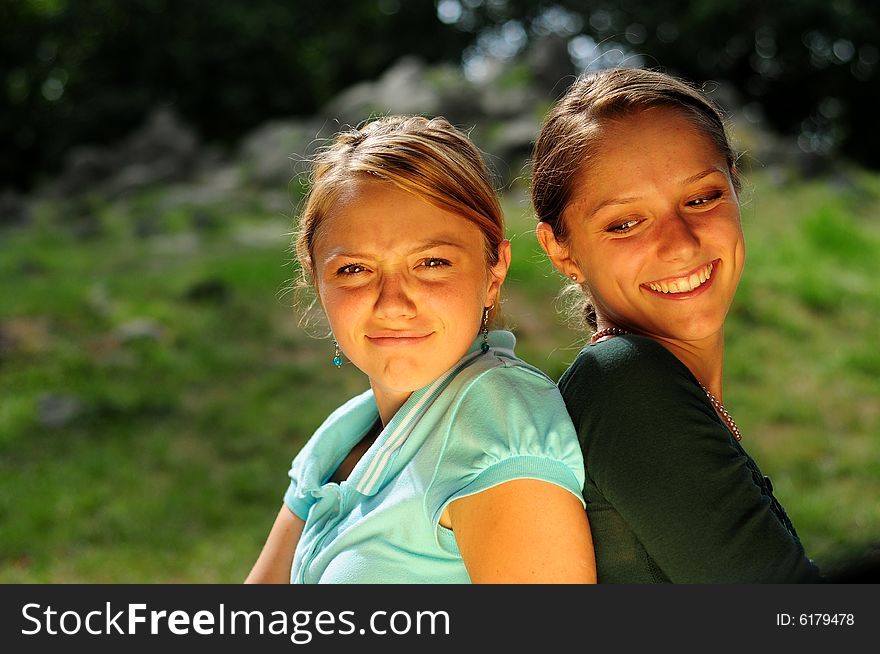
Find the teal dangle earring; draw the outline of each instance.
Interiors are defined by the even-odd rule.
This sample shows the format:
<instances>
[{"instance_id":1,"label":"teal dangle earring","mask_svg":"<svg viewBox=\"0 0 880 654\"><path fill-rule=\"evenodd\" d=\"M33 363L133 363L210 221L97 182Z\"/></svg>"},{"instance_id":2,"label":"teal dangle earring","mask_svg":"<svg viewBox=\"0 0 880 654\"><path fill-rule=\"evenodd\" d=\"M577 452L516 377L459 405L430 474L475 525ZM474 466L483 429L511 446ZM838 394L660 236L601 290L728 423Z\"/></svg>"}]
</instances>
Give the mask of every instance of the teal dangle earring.
<instances>
[{"instance_id":1,"label":"teal dangle earring","mask_svg":"<svg viewBox=\"0 0 880 654\"><path fill-rule=\"evenodd\" d=\"M341 355L339 346L336 340L334 338L333 342L334 348L334 356L332 360L333 364L337 369L341 367L343 361Z\"/></svg>"},{"instance_id":2,"label":"teal dangle earring","mask_svg":"<svg viewBox=\"0 0 880 654\"><path fill-rule=\"evenodd\" d=\"M489 307L484 307L483 317L481 330L482 336L482 342L480 347L482 352L486 353L490 348L488 341L488 330L489 312L495 306L493 305Z\"/></svg>"}]
</instances>

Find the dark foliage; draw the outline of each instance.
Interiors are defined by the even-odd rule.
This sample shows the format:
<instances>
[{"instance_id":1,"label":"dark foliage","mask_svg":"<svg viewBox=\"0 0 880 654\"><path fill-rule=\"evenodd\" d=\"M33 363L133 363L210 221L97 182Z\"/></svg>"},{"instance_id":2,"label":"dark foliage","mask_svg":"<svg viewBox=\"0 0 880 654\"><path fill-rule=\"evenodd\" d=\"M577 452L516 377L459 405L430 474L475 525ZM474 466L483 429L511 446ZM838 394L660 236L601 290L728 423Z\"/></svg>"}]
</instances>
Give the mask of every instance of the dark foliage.
<instances>
[{"instance_id":1,"label":"dark foliage","mask_svg":"<svg viewBox=\"0 0 880 654\"><path fill-rule=\"evenodd\" d=\"M166 0L4 0L0 8L0 185L27 189L62 166L64 154L75 144L111 142L133 130L156 105L171 105L209 141L230 143L249 129L272 117L312 114L336 93L356 81L376 77L403 54L415 54L427 61L458 61L485 31L516 21L530 37L556 30L547 12L573 16L566 37L588 36L604 48L620 45L623 52L699 83L715 80L730 82L749 106L779 132L797 136L804 152L826 155L841 154L871 167L880 167L880 131L871 128L880 66L880 3L863 0L743 0L737 3L719 0L552 0L443 0L439 3L387 0L327 2Z\"/></svg>"},{"instance_id":2,"label":"dark foliage","mask_svg":"<svg viewBox=\"0 0 880 654\"><path fill-rule=\"evenodd\" d=\"M469 36L438 21L432 2L281 2L274 0L211 2L204 0L5 0L0 5L0 144L0 186L30 187L39 175L58 170L65 152L77 143L105 143L118 139L143 121L146 114L159 103L173 106L207 140L229 142L257 124L272 117L311 114L344 86L378 75L405 52L415 54L428 61L457 60Z\"/></svg>"},{"instance_id":3,"label":"dark foliage","mask_svg":"<svg viewBox=\"0 0 880 654\"><path fill-rule=\"evenodd\" d=\"M739 91L742 104L749 103L765 117L770 126L781 133L798 136L802 150L820 155L841 154L872 168L880 168L880 131L872 128L880 83L880 3L869 0L743 0L734 3L727 0L654 0L558 0L536 3L529 0L488 1L464 4L459 23L476 33L488 27L514 20L533 30L542 28L548 8L562 9L575 19L580 31L607 47L618 44L629 54L640 55L648 67L658 67L698 83L727 80Z\"/></svg>"}]
</instances>

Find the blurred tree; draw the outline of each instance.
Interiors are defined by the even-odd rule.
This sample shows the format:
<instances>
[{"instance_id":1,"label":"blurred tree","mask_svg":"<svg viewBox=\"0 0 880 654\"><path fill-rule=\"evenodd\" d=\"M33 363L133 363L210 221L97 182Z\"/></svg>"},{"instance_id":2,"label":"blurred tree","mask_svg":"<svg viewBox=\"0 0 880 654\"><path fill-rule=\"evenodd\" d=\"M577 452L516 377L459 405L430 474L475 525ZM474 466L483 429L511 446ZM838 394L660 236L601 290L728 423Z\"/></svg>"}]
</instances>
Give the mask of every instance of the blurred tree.
<instances>
[{"instance_id":1,"label":"blurred tree","mask_svg":"<svg viewBox=\"0 0 880 654\"><path fill-rule=\"evenodd\" d=\"M0 10L0 186L30 187L40 175L57 170L64 153L77 142L105 143L120 137L142 121L146 113L157 104L170 104L208 140L230 141L268 117L311 114L335 93L355 81L377 76L404 53L416 54L428 61L457 60L470 35L438 21L434 3L393 0L314 2L264 0L213 2L203 0L2 0Z\"/></svg>"},{"instance_id":2,"label":"blurred tree","mask_svg":"<svg viewBox=\"0 0 880 654\"><path fill-rule=\"evenodd\" d=\"M797 136L801 150L822 154L841 153L867 165L880 169L880 130L869 129L876 99L880 48L880 3L864 0L742 0L736 3L720 0L551 0L446 0L410 2L399 0L351 0L317 3L264 0L212 2L205 0L2 0L0 14L0 188L9 185L25 189L59 168L64 153L77 142L107 143L131 131L156 104L170 104L208 140L230 142L260 122L273 117L311 114L341 89L358 80L376 77L402 54L415 54L430 62L462 60L471 73L486 50L507 59L526 48L530 39L551 34L568 40L568 53L583 68L625 64L657 66L697 82L727 80L738 90L747 109L780 132Z\"/></svg>"},{"instance_id":3,"label":"blurred tree","mask_svg":"<svg viewBox=\"0 0 880 654\"><path fill-rule=\"evenodd\" d=\"M656 66L699 83L711 80L731 82L753 115L765 118L771 127L785 134L796 135L802 151L823 154L843 154L871 167L880 168L880 130L870 128L878 95L880 55L880 3L868 0L741 0L735 3L724 0L556 0L548 3L525 0L439 0L438 15L478 38L488 30L513 25L530 37L553 32L569 37L569 50L582 66L637 65Z\"/></svg>"}]
</instances>

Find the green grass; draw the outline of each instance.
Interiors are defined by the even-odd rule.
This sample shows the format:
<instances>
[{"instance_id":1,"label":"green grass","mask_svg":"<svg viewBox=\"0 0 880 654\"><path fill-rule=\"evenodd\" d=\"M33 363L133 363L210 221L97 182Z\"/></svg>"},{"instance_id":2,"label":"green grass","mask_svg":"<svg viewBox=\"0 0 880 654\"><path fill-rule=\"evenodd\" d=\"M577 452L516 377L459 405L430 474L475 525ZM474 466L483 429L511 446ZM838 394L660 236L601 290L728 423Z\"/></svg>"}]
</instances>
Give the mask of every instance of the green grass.
<instances>
[{"instance_id":1,"label":"green grass","mask_svg":"<svg viewBox=\"0 0 880 654\"><path fill-rule=\"evenodd\" d=\"M880 331L880 287L876 283L880 268L880 225L875 221L880 207L880 177L857 172L850 175L845 187L835 180L774 186L765 178L757 178L753 196L743 211L747 243L746 273L735 302L727 335L726 402L743 429L748 446L773 481L809 552L831 567L880 540L880 363L875 342Z\"/></svg>"},{"instance_id":2,"label":"green grass","mask_svg":"<svg viewBox=\"0 0 880 654\"><path fill-rule=\"evenodd\" d=\"M42 202L29 229L0 231L0 500L0 582L238 582L248 573L282 500L289 461L311 432L340 401L366 388L366 379L350 366L332 368L330 343L301 328L287 288L295 273L287 251L290 223L247 196L233 206L172 207L161 188L121 203L93 197L74 202ZM725 401L744 433L744 443L773 481L809 552L826 569L880 541L880 335L880 223L880 176L854 171L845 184L832 180L774 185L769 177L755 176L743 210L748 252L747 270L729 319ZM578 352L584 336L564 326L556 297L563 281L539 250L525 194L517 187L504 198L514 255L501 309L517 335L521 356L557 378ZM53 398L74 407L67 419L54 426L39 418Z\"/></svg>"}]
</instances>

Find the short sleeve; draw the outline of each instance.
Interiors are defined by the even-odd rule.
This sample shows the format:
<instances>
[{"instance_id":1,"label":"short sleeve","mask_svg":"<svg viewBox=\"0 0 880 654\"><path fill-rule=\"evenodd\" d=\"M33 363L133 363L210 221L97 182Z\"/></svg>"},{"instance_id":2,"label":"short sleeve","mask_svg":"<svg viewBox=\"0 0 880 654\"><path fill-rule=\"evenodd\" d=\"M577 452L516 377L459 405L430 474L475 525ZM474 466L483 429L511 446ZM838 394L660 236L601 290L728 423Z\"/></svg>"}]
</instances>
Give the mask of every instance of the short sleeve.
<instances>
[{"instance_id":1,"label":"short sleeve","mask_svg":"<svg viewBox=\"0 0 880 654\"><path fill-rule=\"evenodd\" d=\"M582 492L584 481L583 459L576 434L556 385L544 375L528 368L509 365L485 370L462 391L454 406L454 413L448 422L450 431L438 461L435 475L426 492L426 511L436 526L446 506L456 499L474 494L514 479L535 479L555 484L571 492L583 503Z\"/></svg>"}]
</instances>

